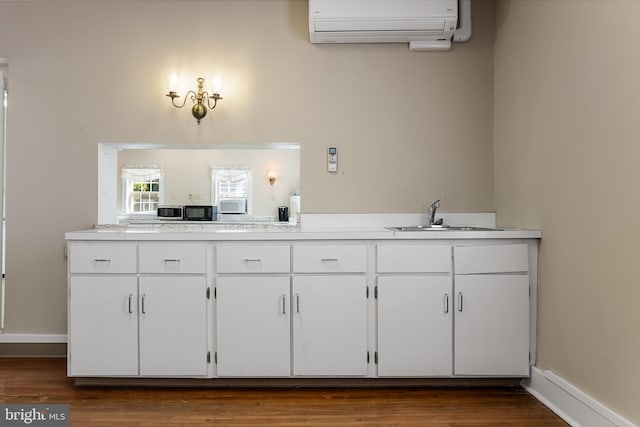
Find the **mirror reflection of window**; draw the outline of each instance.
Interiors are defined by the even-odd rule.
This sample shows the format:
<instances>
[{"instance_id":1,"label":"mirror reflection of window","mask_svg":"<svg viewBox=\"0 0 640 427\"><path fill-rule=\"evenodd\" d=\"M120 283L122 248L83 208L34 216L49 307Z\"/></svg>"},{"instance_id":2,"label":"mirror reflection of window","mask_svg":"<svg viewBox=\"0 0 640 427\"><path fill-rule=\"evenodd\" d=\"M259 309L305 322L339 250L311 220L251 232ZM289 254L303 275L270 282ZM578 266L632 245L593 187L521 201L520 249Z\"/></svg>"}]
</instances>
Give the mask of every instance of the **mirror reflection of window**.
<instances>
[{"instance_id":1,"label":"mirror reflection of window","mask_svg":"<svg viewBox=\"0 0 640 427\"><path fill-rule=\"evenodd\" d=\"M246 168L249 172L246 195L239 198L246 200L245 215L222 214L222 218L238 222L245 222L277 220L278 206L289 206L289 197L300 190L300 143L229 144L225 145L178 143L159 144L153 143L98 143L98 224L132 223L138 220L146 222L152 219L150 213L126 214L126 186L121 177L122 169L131 165L144 166L160 165L164 175L160 180L160 205L176 206L193 205L217 205L215 186L212 177L212 168L231 169ZM269 170L277 172L277 179L274 185L270 185L266 175ZM230 186L229 191L239 191L239 185L234 188Z\"/></svg>"},{"instance_id":2,"label":"mirror reflection of window","mask_svg":"<svg viewBox=\"0 0 640 427\"><path fill-rule=\"evenodd\" d=\"M219 214L235 214L252 215L251 200L252 176L250 168L242 166L226 167L213 167L211 171L212 187L212 198L213 202L217 207Z\"/></svg>"},{"instance_id":3,"label":"mirror reflection of window","mask_svg":"<svg viewBox=\"0 0 640 427\"><path fill-rule=\"evenodd\" d=\"M162 168L158 167L149 167L127 166L122 168L123 190L123 204L126 214L156 214L158 206L163 203L163 185L162 181L163 175Z\"/></svg>"}]
</instances>

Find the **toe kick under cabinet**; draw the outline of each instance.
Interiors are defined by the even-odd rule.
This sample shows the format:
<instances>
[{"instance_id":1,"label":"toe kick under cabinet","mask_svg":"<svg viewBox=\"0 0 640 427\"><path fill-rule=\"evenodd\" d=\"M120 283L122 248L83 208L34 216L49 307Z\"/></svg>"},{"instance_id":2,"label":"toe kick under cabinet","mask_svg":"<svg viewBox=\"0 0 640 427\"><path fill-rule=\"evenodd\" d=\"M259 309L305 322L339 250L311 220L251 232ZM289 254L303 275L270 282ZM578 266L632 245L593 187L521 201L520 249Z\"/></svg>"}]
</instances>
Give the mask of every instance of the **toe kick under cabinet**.
<instances>
[{"instance_id":1,"label":"toe kick under cabinet","mask_svg":"<svg viewBox=\"0 0 640 427\"><path fill-rule=\"evenodd\" d=\"M538 243L536 239L295 240L214 241L205 239L188 241L73 240L68 243L68 376L77 377L246 378L392 378L527 377L535 348L535 293Z\"/></svg>"}]
</instances>

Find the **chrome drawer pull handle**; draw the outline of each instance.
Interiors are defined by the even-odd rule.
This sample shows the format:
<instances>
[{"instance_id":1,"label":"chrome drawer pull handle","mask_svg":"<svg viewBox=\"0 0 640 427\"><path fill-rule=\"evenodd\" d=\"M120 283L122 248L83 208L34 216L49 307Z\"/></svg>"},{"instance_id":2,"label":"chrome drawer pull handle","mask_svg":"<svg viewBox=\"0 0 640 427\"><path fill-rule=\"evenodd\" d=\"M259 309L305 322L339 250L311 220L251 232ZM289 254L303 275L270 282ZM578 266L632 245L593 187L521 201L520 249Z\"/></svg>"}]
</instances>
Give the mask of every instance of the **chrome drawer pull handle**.
<instances>
[{"instance_id":1,"label":"chrome drawer pull handle","mask_svg":"<svg viewBox=\"0 0 640 427\"><path fill-rule=\"evenodd\" d=\"M95 263L100 262L111 262L111 259L94 259L94 261Z\"/></svg>"},{"instance_id":2,"label":"chrome drawer pull handle","mask_svg":"<svg viewBox=\"0 0 640 427\"><path fill-rule=\"evenodd\" d=\"M179 262L182 260L178 259L164 259L164 261L165 263L170 262Z\"/></svg>"},{"instance_id":3,"label":"chrome drawer pull handle","mask_svg":"<svg viewBox=\"0 0 640 427\"><path fill-rule=\"evenodd\" d=\"M244 261L247 262L261 262L261 259L259 258L252 259L250 258L245 258Z\"/></svg>"},{"instance_id":4,"label":"chrome drawer pull handle","mask_svg":"<svg viewBox=\"0 0 640 427\"><path fill-rule=\"evenodd\" d=\"M322 262L338 262L338 258L322 258Z\"/></svg>"}]
</instances>

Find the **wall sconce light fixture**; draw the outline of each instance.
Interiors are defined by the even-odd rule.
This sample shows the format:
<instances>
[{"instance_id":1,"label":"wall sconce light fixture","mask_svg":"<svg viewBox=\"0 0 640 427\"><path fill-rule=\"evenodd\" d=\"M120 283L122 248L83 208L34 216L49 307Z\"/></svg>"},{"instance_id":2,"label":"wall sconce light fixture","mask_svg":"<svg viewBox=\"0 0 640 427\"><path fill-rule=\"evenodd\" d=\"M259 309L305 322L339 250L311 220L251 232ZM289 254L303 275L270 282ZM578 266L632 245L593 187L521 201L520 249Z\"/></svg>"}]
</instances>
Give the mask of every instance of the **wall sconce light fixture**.
<instances>
[{"instance_id":1,"label":"wall sconce light fixture","mask_svg":"<svg viewBox=\"0 0 640 427\"><path fill-rule=\"evenodd\" d=\"M174 107L181 108L185 106L188 98L190 98L194 104L191 111L199 126L201 118L206 116L208 109L212 110L217 106L217 101L223 99L218 93L214 93L211 95L207 92L203 90L204 82L204 78L197 78L198 85L197 92L191 91L187 92L181 105L177 105L174 99L180 97L172 87L166 95L166 96L171 98L171 101ZM211 100L214 100L213 105L211 104Z\"/></svg>"},{"instance_id":2,"label":"wall sconce light fixture","mask_svg":"<svg viewBox=\"0 0 640 427\"><path fill-rule=\"evenodd\" d=\"M271 169L268 173L268 179L271 186L273 186L276 180L276 175L274 171L272 170Z\"/></svg>"}]
</instances>

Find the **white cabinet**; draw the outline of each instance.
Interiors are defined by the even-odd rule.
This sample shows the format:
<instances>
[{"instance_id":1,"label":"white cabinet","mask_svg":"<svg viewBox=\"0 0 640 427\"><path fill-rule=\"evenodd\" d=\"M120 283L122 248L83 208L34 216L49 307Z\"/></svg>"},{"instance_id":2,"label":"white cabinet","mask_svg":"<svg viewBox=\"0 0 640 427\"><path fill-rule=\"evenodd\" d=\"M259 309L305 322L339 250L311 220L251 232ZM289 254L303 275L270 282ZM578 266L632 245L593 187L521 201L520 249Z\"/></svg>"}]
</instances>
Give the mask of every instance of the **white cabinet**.
<instances>
[{"instance_id":1,"label":"white cabinet","mask_svg":"<svg viewBox=\"0 0 640 427\"><path fill-rule=\"evenodd\" d=\"M225 377L340 376L365 376L367 372L367 324L366 245L294 245L270 244L222 244L217 247L216 312L217 376ZM293 251L293 273L291 260Z\"/></svg>"},{"instance_id":2,"label":"white cabinet","mask_svg":"<svg viewBox=\"0 0 640 427\"><path fill-rule=\"evenodd\" d=\"M377 273L440 273L449 274L452 266L452 254L450 245L435 244L413 243L406 242L402 243L379 244L377 247Z\"/></svg>"},{"instance_id":3,"label":"white cabinet","mask_svg":"<svg viewBox=\"0 0 640 427\"><path fill-rule=\"evenodd\" d=\"M68 373L72 376L134 376L138 373L137 277L109 277L71 276L69 284L70 288L69 311L68 346L69 356Z\"/></svg>"},{"instance_id":4,"label":"white cabinet","mask_svg":"<svg viewBox=\"0 0 640 427\"><path fill-rule=\"evenodd\" d=\"M137 246L124 244L103 244L83 243L70 246L69 251L69 272L76 274L121 274L126 273L135 274L137 270Z\"/></svg>"},{"instance_id":5,"label":"white cabinet","mask_svg":"<svg viewBox=\"0 0 640 427\"><path fill-rule=\"evenodd\" d=\"M216 267L217 273L261 274L282 273L290 273L290 245L267 245L245 244L230 244L218 246L216 254Z\"/></svg>"},{"instance_id":6,"label":"white cabinet","mask_svg":"<svg viewBox=\"0 0 640 427\"><path fill-rule=\"evenodd\" d=\"M140 273L147 274L204 274L206 271L206 251L202 244L163 244L159 245L141 245L139 249L139 257Z\"/></svg>"},{"instance_id":7,"label":"white cabinet","mask_svg":"<svg viewBox=\"0 0 640 427\"><path fill-rule=\"evenodd\" d=\"M529 376L529 303L528 244L491 244L453 247L453 258L450 245L406 243L378 244L377 251L378 292L377 297L378 376ZM452 278L452 261L455 274Z\"/></svg>"},{"instance_id":8,"label":"white cabinet","mask_svg":"<svg viewBox=\"0 0 640 427\"><path fill-rule=\"evenodd\" d=\"M364 273L367 269L367 249L365 245L357 244L315 244L311 245L294 245L293 252L293 269L295 273Z\"/></svg>"},{"instance_id":9,"label":"white cabinet","mask_svg":"<svg viewBox=\"0 0 640 427\"><path fill-rule=\"evenodd\" d=\"M277 377L290 375L290 356L291 352L290 341L290 277L248 276L226 276L217 278L217 311L216 315L217 335L217 375L224 377Z\"/></svg>"},{"instance_id":10,"label":"white cabinet","mask_svg":"<svg viewBox=\"0 0 640 427\"><path fill-rule=\"evenodd\" d=\"M205 256L205 245L159 244L138 245L134 243L121 244L79 244L70 246L69 272L68 371L70 376L170 376L201 377L207 375L207 294Z\"/></svg>"},{"instance_id":11,"label":"white cabinet","mask_svg":"<svg viewBox=\"0 0 640 427\"><path fill-rule=\"evenodd\" d=\"M216 297L217 375L221 377L282 377L291 375L290 277L291 251L289 244L258 244L250 243L218 245L216 253L216 263L218 276L216 282Z\"/></svg>"},{"instance_id":12,"label":"white cabinet","mask_svg":"<svg viewBox=\"0 0 640 427\"><path fill-rule=\"evenodd\" d=\"M455 341L455 375L506 376L529 376L529 283L527 275L508 275L457 275L455 283L456 293Z\"/></svg>"},{"instance_id":13,"label":"white cabinet","mask_svg":"<svg viewBox=\"0 0 640 427\"><path fill-rule=\"evenodd\" d=\"M311 244L293 244L293 255L293 373L297 376L366 376L368 371L368 331L367 286L366 273L368 269L367 246L360 243L317 243Z\"/></svg>"},{"instance_id":14,"label":"white cabinet","mask_svg":"<svg viewBox=\"0 0 640 427\"><path fill-rule=\"evenodd\" d=\"M460 246L454 248L455 270L455 342L454 375L471 376L529 376L529 299L528 246L524 244L496 245Z\"/></svg>"},{"instance_id":15,"label":"white cabinet","mask_svg":"<svg viewBox=\"0 0 640 427\"><path fill-rule=\"evenodd\" d=\"M377 245L377 334L378 376L452 376L453 334L452 279L451 275L452 259L451 245L403 243Z\"/></svg>"},{"instance_id":16,"label":"white cabinet","mask_svg":"<svg viewBox=\"0 0 640 427\"><path fill-rule=\"evenodd\" d=\"M535 313L529 287L536 283L536 245L522 240L515 244L507 240L406 240L225 241L214 244L201 241L177 241L69 242L68 374L74 376L222 378L243 377L528 377Z\"/></svg>"},{"instance_id":17,"label":"white cabinet","mask_svg":"<svg viewBox=\"0 0 640 427\"><path fill-rule=\"evenodd\" d=\"M193 276L145 277L139 278L139 331L140 375L147 376L205 376L207 372L207 355L206 282L204 277Z\"/></svg>"},{"instance_id":18,"label":"white cabinet","mask_svg":"<svg viewBox=\"0 0 640 427\"><path fill-rule=\"evenodd\" d=\"M315 275L311 276L293 276L293 310L294 376L365 376L367 372L367 314L366 281L364 276L344 276Z\"/></svg>"},{"instance_id":19,"label":"white cabinet","mask_svg":"<svg viewBox=\"0 0 640 427\"><path fill-rule=\"evenodd\" d=\"M452 321L451 276L393 276L395 277L378 277L378 376L448 376L452 374Z\"/></svg>"}]
</instances>

